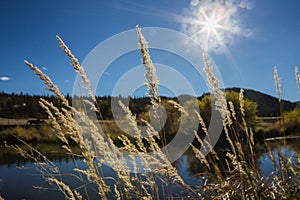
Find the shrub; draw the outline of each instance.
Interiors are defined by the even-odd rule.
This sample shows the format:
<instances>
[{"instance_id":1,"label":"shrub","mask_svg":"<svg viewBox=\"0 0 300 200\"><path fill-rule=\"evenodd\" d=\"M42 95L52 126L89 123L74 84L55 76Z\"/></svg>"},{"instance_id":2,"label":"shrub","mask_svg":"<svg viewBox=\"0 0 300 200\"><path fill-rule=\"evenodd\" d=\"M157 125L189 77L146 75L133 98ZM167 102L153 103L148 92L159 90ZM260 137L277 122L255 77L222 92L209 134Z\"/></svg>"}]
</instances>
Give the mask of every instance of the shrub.
<instances>
[{"instance_id":1,"label":"shrub","mask_svg":"<svg viewBox=\"0 0 300 200\"><path fill-rule=\"evenodd\" d=\"M227 101L227 106L230 112L232 117L236 117L236 122L242 126L243 126L242 115L240 110L239 93L231 91L226 91L225 93ZM244 99L245 119L246 122L249 129L250 128L255 129L255 128L259 123L259 122L257 114L257 103L247 99ZM199 100L200 113L204 120L206 125L208 126L210 121L211 115L211 111L212 107L211 100L212 96L210 95L205 95L204 97Z\"/></svg>"}]
</instances>

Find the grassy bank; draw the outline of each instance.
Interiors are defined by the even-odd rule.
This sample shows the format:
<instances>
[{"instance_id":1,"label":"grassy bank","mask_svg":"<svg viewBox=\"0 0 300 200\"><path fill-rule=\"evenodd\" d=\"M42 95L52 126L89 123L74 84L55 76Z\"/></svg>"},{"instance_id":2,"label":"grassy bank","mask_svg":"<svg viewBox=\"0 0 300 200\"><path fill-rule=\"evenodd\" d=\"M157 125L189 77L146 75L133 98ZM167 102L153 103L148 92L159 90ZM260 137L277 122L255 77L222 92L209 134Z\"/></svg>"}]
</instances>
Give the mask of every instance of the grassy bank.
<instances>
[{"instance_id":1,"label":"grassy bank","mask_svg":"<svg viewBox=\"0 0 300 200\"><path fill-rule=\"evenodd\" d=\"M36 125L32 126L24 125L2 125L0 129L0 144L3 144L5 140L8 144L21 144L20 139L21 140L28 143L59 143L60 141L58 137L57 136L57 130L56 130L49 124L44 124L40 125ZM118 142L117 136L124 134L123 133L118 127L115 122L109 121L106 122L108 123L101 123L101 127L105 133L109 134L114 141ZM66 136L67 138L70 142L72 141L70 137Z\"/></svg>"},{"instance_id":2,"label":"grassy bank","mask_svg":"<svg viewBox=\"0 0 300 200\"><path fill-rule=\"evenodd\" d=\"M57 138L55 130L53 129L48 125L30 126L25 126L18 125L14 126L10 126L9 128L0 131L0 141L3 145L4 141L9 144L21 144L20 140L22 140L28 143L55 143L59 142L59 139Z\"/></svg>"},{"instance_id":3,"label":"grassy bank","mask_svg":"<svg viewBox=\"0 0 300 200\"><path fill-rule=\"evenodd\" d=\"M27 120L23 119L17 120L18 124L20 125L16 125L16 119L7 119L3 121L10 122L5 124L0 125L0 144L3 144L5 140L9 144L20 144L19 139L29 143L59 143L60 141L57 137L55 129L49 124L36 125L32 126L26 125ZM277 137L291 136L300 136L300 129L296 124L292 124L288 123L288 119L286 119L286 124L282 124L280 121L270 124L267 126L262 126L259 124L264 122L259 122L253 131L255 141L262 144L264 143L265 139ZM118 137L125 134L118 126L115 121L109 120L103 120L99 125L104 133L110 137L117 146L122 146L122 141ZM177 129L173 128L171 131L165 129L167 142L171 141L175 135ZM132 141L134 141L133 137L129 135L126 136ZM70 142L72 141L70 137L67 137ZM203 134L199 129L199 135ZM177 125L174 123L174 127ZM222 147L222 144L218 145ZM296 120L299 118L295 118Z\"/></svg>"}]
</instances>

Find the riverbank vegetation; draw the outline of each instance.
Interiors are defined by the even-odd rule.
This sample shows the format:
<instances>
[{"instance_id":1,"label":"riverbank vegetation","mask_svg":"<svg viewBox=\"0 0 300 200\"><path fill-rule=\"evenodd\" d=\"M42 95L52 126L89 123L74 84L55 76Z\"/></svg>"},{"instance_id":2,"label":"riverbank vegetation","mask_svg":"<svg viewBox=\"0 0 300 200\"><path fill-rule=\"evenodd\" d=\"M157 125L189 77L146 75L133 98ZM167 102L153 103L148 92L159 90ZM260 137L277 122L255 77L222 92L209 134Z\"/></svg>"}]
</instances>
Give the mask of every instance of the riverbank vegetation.
<instances>
[{"instance_id":1,"label":"riverbank vegetation","mask_svg":"<svg viewBox=\"0 0 300 200\"><path fill-rule=\"evenodd\" d=\"M278 110L273 109L273 114L264 113L266 109L259 109L265 106L261 97L259 103L252 100L252 95L257 93L251 90L245 90L251 94L250 99L245 98L245 119L249 128L254 132L254 139L258 142L262 143L267 138L292 135L296 137L300 135L300 107L295 104L289 102L288 106L284 107L283 118L278 117L280 114L278 103L274 97L270 98L277 103L271 106L274 106L277 104ZM0 145L5 141L13 145L17 141L14 136L24 141L31 143L43 142L48 143L56 143L58 140L54 133L55 132L47 119L46 112L40 108L35 110L38 106L28 106L27 110L34 110L38 114L32 115L26 115L26 109L16 111L8 109L13 102L6 101L0 112L1 116L9 117L7 113L14 113L14 118L0 118ZM113 119L110 102L115 97L97 97L97 103L100 107L103 120L98 120L104 132L109 134L115 143L119 145L122 143L118 140L118 136L124 134ZM180 113L172 104L168 103L171 100L177 100L173 98L161 97L161 103L166 110L168 115L167 120L164 126L164 130L168 136L170 141L177 132L179 124ZM139 119L150 120L148 111L151 106L149 97L142 97L130 99L129 107L133 114L138 117L138 123L143 124ZM210 123L211 111L211 94L205 94L197 99L202 117L207 127ZM225 90L226 100L232 102L233 107L239 107L239 95L236 88ZM36 96L24 95L27 102L33 101L32 105L38 104L38 98L45 98L49 101L55 100L53 104L61 110L61 106L60 102L57 98L46 96ZM43 120L41 124L29 124L30 120L34 120L37 118ZM18 95L14 94L14 98L7 99L23 99L22 94ZM240 111L237 109L238 123L241 123ZM65 98L71 103L71 98L67 95ZM198 133L203 134L202 128L199 128ZM117 97L125 102L126 98ZM1 93L7 97L11 97L11 95ZM269 96L260 94L263 97L269 98ZM25 114L27 117L31 116L32 118L24 118ZM268 117L262 117L261 113L263 114ZM31 105L26 102L25 105ZM24 102L19 100L16 102ZM269 119L266 122L265 118ZM227 106L230 107L229 103Z\"/></svg>"}]
</instances>

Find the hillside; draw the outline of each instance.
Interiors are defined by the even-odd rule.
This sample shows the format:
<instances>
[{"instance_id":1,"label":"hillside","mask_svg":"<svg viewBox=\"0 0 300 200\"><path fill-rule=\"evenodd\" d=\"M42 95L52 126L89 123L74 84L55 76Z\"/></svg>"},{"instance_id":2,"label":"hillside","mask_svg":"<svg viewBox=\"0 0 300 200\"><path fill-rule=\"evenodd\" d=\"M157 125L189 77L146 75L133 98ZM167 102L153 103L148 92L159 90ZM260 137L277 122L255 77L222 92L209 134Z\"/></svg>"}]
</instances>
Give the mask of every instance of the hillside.
<instances>
[{"instance_id":1,"label":"hillside","mask_svg":"<svg viewBox=\"0 0 300 200\"><path fill-rule=\"evenodd\" d=\"M280 108L278 100L278 98L265 94L264 93L249 89L244 89L244 94L245 98L246 98L257 103L258 105L258 115L261 116L279 116L280 114ZM283 106L283 111L289 111L295 108L297 104L286 100L282 100ZM227 88L226 91L232 91L239 92L241 88Z\"/></svg>"}]
</instances>

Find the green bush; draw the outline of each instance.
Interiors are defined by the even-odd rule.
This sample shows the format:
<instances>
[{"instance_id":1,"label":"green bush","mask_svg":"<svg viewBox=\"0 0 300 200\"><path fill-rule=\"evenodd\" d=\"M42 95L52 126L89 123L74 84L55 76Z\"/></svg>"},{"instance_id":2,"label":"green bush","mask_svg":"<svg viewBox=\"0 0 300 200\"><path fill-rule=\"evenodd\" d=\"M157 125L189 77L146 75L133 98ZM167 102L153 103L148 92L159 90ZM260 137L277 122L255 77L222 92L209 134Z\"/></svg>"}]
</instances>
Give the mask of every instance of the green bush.
<instances>
[{"instance_id":1,"label":"green bush","mask_svg":"<svg viewBox=\"0 0 300 200\"><path fill-rule=\"evenodd\" d=\"M259 122L257 114L258 110L257 109L257 103L249 100L248 99L244 99L245 119L246 122L249 129L250 128L255 129ZM239 94L239 93L231 91L227 91L225 92L227 103L228 109L230 109L229 102L233 103L235 115L237 119L236 122L242 126L243 122L242 121L242 117L240 109ZM210 121L211 115L211 110L213 105L211 103L211 95L205 95L201 100L200 98L199 103L200 113L206 125L208 126ZM233 115L232 110L230 110L231 112L231 116Z\"/></svg>"},{"instance_id":2,"label":"green bush","mask_svg":"<svg viewBox=\"0 0 300 200\"><path fill-rule=\"evenodd\" d=\"M286 133L293 134L299 133L300 131L300 106L297 106L296 108L291 111L283 113L283 126L285 127L286 131Z\"/></svg>"}]
</instances>

